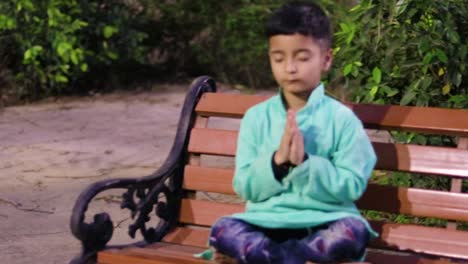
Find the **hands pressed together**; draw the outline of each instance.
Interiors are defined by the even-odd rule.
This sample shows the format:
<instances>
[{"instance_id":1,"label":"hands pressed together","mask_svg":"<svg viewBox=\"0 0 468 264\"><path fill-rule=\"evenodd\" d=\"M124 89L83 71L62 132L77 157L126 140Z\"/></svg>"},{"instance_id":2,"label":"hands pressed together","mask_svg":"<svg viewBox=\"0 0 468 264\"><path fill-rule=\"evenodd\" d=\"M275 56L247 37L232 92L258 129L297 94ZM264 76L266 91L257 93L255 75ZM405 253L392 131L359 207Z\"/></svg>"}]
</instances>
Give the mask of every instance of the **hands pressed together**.
<instances>
[{"instance_id":1,"label":"hands pressed together","mask_svg":"<svg viewBox=\"0 0 468 264\"><path fill-rule=\"evenodd\" d=\"M298 126L296 119L296 112L288 109L287 115L287 119L285 129L281 140L280 145L274 156L274 162L278 165L286 164L289 163L296 166L300 164L304 161L305 154L304 149L304 139L302 134Z\"/></svg>"}]
</instances>

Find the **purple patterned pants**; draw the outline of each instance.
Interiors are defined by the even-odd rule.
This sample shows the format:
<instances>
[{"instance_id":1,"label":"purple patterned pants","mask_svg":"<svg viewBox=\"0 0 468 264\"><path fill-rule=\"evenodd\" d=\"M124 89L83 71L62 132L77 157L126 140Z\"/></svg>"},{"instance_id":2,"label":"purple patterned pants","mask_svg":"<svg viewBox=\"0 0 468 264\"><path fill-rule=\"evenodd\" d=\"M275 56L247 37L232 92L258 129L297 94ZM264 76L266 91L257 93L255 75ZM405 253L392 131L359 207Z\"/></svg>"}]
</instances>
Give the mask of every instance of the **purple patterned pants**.
<instances>
[{"instance_id":1,"label":"purple patterned pants","mask_svg":"<svg viewBox=\"0 0 468 264\"><path fill-rule=\"evenodd\" d=\"M226 217L220 219L213 227L211 233L209 243L219 252L236 259L237 263L270 263L303 264L307 261L323 263L342 261L348 261L357 260L364 254L366 245L369 239L369 233L366 226L359 220L351 217L342 219L313 229L267 229L249 224L244 221L234 218Z\"/></svg>"}]
</instances>

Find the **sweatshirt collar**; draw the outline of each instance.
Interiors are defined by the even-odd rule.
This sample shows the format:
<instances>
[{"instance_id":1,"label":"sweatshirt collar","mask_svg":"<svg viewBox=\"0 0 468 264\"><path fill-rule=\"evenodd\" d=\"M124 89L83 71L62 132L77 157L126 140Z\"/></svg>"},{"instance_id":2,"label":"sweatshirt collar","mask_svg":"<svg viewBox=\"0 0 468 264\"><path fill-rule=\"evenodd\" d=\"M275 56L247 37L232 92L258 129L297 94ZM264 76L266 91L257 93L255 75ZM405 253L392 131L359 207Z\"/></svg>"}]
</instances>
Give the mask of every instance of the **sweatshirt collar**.
<instances>
[{"instance_id":1,"label":"sweatshirt collar","mask_svg":"<svg viewBox=\"0 0 468 264\"><path fill-rule=\"evenodd\" d=\"M314 89L313 90L309 97L307 102L305 106L298 111L298 113L304 112L307 109L315 108L320 103L324 96L325 92L323 83L319 83L319 85ZM280 88L279 91L278 97L278 101L281 107L279 107L281 112L285 114L286 114L286 106L283 100L282 92L282 88Z\"/></svg>"}]
</instances>

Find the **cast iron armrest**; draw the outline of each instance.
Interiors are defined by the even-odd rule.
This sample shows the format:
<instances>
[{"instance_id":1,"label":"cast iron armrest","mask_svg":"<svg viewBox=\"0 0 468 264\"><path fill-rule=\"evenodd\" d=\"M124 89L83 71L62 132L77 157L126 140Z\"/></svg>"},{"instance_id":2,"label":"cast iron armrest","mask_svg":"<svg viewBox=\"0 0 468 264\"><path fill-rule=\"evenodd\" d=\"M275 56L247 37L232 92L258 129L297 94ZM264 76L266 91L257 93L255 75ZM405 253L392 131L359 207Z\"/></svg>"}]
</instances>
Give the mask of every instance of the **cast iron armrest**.
<instances>
[{"instance_id":1,"label":"cast iron armrest","mask_svg":"<svg viewBox=\"0 0 468 264\"><path fill-rule=\"evenodd\" d=\"M130 210L133 222L129 227L129 234L133 239L137 231L140 231L144 239L142 244L160 241L169 230L177 221L182 193L182 185L184 164L187 158L187 147L189 139L189 133L196 116L194 110L197 103L203 93L216 91L215 83L210 77L204 76L198 78L192 83L185 100L180 116L178 127L173 145L165 162L154 174L138 179L113 179L100 181L90 185L79 196L73 208L70 225L72 233L82 243L82 252L70 262L74 264L95 263L96 253L105 248L112 237L114 229L110 215L106 212L95 214L91 223L85 223L85 216L89 205L99 193L113 189L121 189L125 190L122 196L121 208ZM146 223L150 220L149 214L154 210L159 219L158 224L154 227L147 227Z\"/></svg>"}]
</instances>

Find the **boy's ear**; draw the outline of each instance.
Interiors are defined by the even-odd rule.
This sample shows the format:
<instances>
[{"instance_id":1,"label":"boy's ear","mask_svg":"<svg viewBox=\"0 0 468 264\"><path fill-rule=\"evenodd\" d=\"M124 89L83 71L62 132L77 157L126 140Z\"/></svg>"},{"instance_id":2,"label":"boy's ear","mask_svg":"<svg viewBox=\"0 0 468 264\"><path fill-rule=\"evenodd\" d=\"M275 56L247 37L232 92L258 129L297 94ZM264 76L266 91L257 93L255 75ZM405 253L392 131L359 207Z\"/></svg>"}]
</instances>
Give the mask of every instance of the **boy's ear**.
<instances>
[{"instance_id":1,"label":"boy's ear","mask_svg":"<svg viewBox=\"0 0 468 264\"><path fill-rule=\"evenodd\" d=\"M333 60L333 52L331 48L329 48L326 52L324 58L323 72L324 71L328 71L331 67Z\"/></svg>"}]
</instances>

